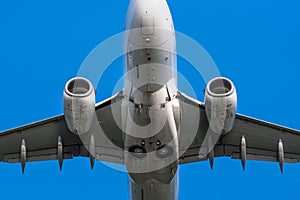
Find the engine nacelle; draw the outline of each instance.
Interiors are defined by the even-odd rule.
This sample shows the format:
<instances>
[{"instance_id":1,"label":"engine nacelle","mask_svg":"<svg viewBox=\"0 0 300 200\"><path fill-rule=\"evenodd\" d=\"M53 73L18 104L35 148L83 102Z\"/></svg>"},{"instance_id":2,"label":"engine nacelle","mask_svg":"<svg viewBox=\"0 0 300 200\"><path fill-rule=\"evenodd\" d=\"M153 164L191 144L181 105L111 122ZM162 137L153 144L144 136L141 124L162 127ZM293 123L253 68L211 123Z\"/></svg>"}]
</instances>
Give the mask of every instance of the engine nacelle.
<instances>
[{"instance_id":1,"label":"engine nacelle","mask_svg":"<svg viewBox=\"0 0 300 200\"><path fill-rule=\"evenodd\" d=\"M70 131L75 134L79 135L88 132L91 128L93 120L95 113L95 91L92 85L86 78L77 77L68 81L65 86L63 98L64 108L64 114L67 125Z\"/></svg>"},{"instance_id":2,"label":"engine nacelle","mask_svg":"<svg viewBox=\"0 0 300 200\"><path fill-rule=\"evenodd\" d=\"M213 132L221 134L226 134L232 130L234 124L237 105L237 96L235 87L233 83L229 79L222 77L218 77L211 80L207 85L205 92L205 108L207 119L208 119L210 128Z\"/></svg>"}]
</instances>

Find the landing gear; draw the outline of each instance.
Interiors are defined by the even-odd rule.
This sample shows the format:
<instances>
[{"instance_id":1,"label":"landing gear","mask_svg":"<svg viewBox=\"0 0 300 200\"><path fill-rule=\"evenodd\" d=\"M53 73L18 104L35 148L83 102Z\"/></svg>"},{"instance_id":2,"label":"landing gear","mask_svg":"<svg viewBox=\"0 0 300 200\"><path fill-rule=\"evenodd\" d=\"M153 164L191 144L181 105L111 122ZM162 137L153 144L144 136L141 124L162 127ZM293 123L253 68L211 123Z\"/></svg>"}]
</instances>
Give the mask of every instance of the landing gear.
<instances>
[{"instance_id":1,"label":"landing gear","mask_svg":"<svg viewBox=\"0 0 300 200\"><path fill-rule=\"evenodd\" d=\"M129 149L130 154L135 157L141 159L146 157L147 150L146 152L145 148L141 147L142 146L134 145L136 146L131 146Z\"/></svg>"}]
</instances>

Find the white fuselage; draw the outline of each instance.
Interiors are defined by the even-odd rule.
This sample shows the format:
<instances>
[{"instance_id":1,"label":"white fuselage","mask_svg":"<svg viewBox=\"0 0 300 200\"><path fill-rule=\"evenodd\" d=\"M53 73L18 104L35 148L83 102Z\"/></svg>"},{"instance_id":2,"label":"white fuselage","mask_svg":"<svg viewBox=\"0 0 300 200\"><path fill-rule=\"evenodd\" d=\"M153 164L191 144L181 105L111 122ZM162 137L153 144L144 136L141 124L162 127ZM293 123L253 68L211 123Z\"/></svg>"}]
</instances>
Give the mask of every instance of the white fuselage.
<instances>
[{"instance_id":1,"label":"white fuselage","mask_svg":"<svg viewBox=\"0 0 300 200\"><path fill-rule=\"evenodd\" d=\"M125 85L123 93L125 98L125 102L122 109L123 123L123 129L125 133L125 149L127 149L127 153L125 153L125 163L130 176L131 199L135 200L176 200L178 195L177 186L178 182L177 178L178 158L178 137L177 133L179 114L174 111L178 103L176 98L177 94L177 74L176 45L175 34L172 17L166 1L164 0L131 0L128 10L126 22L126 31L125 46L127 53L125 57L126 68ZM137 153L135 156L131 153Z\"/></svg>"}]
</instances>

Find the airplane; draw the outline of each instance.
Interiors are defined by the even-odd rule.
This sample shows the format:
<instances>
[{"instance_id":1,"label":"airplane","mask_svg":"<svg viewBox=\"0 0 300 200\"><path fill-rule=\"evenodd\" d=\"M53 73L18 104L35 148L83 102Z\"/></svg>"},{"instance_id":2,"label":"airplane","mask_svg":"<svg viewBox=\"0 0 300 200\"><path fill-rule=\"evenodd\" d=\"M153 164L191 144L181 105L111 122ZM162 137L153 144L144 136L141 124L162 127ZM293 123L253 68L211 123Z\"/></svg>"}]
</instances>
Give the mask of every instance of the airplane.
<instances>
[{"instance_id":1,"label":"airplane","mask_svg":"<svg viewBox=\"0 0 300 200\"><path fill-rule=\"evenodd\" d=\"M25 144L24 146L26 146ZM278 145L279 145L279 144L278 143Z\"/></svg>"}]
</instances>

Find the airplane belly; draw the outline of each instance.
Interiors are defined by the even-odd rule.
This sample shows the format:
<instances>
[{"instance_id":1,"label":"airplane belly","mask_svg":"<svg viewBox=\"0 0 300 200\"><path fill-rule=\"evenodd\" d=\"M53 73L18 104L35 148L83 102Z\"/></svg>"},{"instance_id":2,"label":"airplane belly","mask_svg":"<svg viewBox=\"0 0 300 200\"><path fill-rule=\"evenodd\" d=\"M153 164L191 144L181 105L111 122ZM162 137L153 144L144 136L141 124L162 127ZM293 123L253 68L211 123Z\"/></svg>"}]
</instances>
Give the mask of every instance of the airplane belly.
<instances>
[{"instance_id":1,"label":"airplane belly","mask_svg":"<svg viewBox=\"0 0 300 200\"><path fill-rule=\"evenodd\" d=\"M125 46L126 51L125 60L125 86L123 91L124 99L122 107L122 124L124 147L124 159L126 167L130 177L130 181L131 195L133 200L158 200L162 199L172 200L177 199L177 175L179 153L178 136L178 124L179 118L173 106L178 105L177 98L177 71L176 40L172 17L166 1L162 0L153 0L149 1L137 0L131 0L127 15L126 23Z\"/></svg>"},{"instance_id":2,"label":"airplane belly","mask_svg":"<svg viewBox=\"0 0 300 200\"><path fill-rule=\"evenodd\" d=\"M177 200L178 198L178 194L179 178L178 171L175 176L173 178L170 183L166 184L154 179L146 179L146 181L142 184L137 184L133 181L131 179L129 180L130 192L131 198L129 199L136 200Z\"/></svg>"},{"instance_id":3,"label":"airplane belly","mask_svg":"<svg viewBox=\"0 0 300 200\"><path fill-rule=\"evenodd\" d=\"M141 106L132 103L124 104L122 116L124 137L125 161L126 166L129 173L146 173L159 170L169 166L173 167L173 171L176 171L179 154L177 127L176 122L177 115L173 104L176 99L163 105Z\"/></svg>"},{"instance_id":4,"label":"airplane belly","mask_svg":"<svg viewBox=\"0 0 300 200\"><path fill-rule=\"evenodd\" d=\"M125 80L126 82L125 87L132 87L133 90L132 93L136 92L136 90L143 92L156 92L162 88L167 86L175 90L177 85L176 68L176 55L169 50L164 49L150 48L140 47L133 50L127 50L129 51L126 57L126 67Z\"/></svg>"},{"instance_id":5,"label":"airplane belly","mask_svg":"<svg viewBox=\"0 0 300 200\"><path fill-rule=\"evenodd\" d=\"M127 106L123 107L123 116L127 116L123 120L124 141L125 153L125 164L130 177L130 183L132 199L177 199L177 177L179 150L178 144L177 125L176 121L178 116L174 107L176 99L163 105L156 105L140 107L132 103L128 103Z\"/></svg>"}]
</instances>

